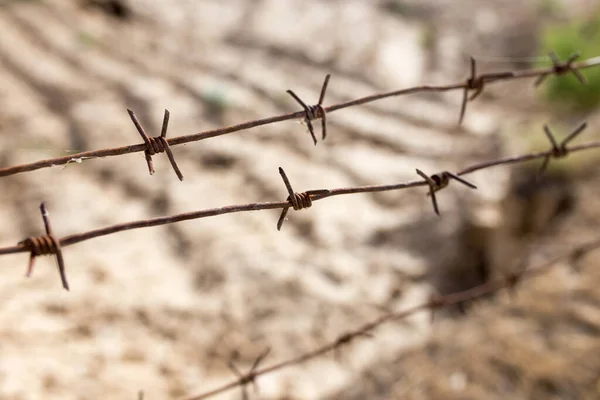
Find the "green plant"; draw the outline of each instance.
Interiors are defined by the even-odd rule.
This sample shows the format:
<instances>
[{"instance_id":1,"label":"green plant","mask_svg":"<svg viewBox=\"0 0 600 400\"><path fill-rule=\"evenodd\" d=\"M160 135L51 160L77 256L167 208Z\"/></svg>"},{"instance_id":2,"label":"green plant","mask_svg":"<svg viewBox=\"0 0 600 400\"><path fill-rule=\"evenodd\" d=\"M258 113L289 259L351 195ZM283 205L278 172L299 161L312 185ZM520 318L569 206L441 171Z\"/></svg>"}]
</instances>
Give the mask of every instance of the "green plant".
<instances>
[{"instance_id":1,"label":"green plant","mask_svg":"<svg viewBox=\"0 0 600 400\"><path fill-rule=\"evenodd\" d=\"M600 13L597 12L586 20L559 26L551 26L545 29L542 35L542 51L546 54L553 50L563 61L574 53L579 52L581 59L600 55ZM569 73L558 77L550 77L547 81L545 88L545 95L550 102L564 106L566 105L577 111L588 111L600 105L600 70L594 69L580 70L588 81L588 85L582 85L574 75ZM542 65L548 65L546 60Z\"/></svg>"}]
</instances>

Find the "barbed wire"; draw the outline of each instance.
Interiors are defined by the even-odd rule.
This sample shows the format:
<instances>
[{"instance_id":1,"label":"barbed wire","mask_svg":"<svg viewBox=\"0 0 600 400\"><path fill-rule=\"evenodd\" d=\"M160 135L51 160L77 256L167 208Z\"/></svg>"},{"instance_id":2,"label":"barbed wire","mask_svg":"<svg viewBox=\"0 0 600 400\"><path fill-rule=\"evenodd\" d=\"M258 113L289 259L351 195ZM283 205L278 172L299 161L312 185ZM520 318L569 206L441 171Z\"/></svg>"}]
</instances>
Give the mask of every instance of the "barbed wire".
<instances>
[{"instance_id":1,"label":"barbed wire","mask_svg":"<svg viewBox=\"0 0 600 400\"><path fill-rule=\"evenodd\" d=\"M322 105L329 82L330 75L327 75L321 90L319 101L316 105L310 106L303 101L291 90L286 91L302 106L303 110L266 118L257 119L230 126L177 137L166 138L167 127L170 113L166 109L161 134L156 137L148 136L132 110L127 110L144 143L120 147L89 151L23 164L0 168L0 177L12 175L65 164L98 158L110 157L139 152L145 153L150 175L154 172L151 156L157 153L166 152L179 179L183 181L183 176L176 163L170 147L206 139L288 120L303 118L316 146L317 142L312 123L315 119L322 118L322 139L327 138L326 122L327 114L347 108L394 97L422 92L443 92L463 89L463 95L458 122L462 123L468 103L481 95L486 85L498 82L537 77L535 84L537 86L550 75L560 76L570 73L574 74L583 84L587 83L580 70L600 65L600 56L577 62L580 53L574 53L565 61L561 61L555 53L549 53L553 63L551 67L490 73L477 75L476 59L471 57L469 77L465 81L446 85L423 85L372 95L325 107Z\"/></svg>"},{"instance_id":2,"label":"barbed wire","mask_svg":"<svg viewBox=\"0 0 600 400\"><path fill-rule=\"evenodd\" d=\"M353 330L348 331L340 335L334 340L313 350L281 362L262 368L257 368L260 363L265 358L268 351L263 352L255 361L249 373L244 375L236 373L237 379L204 393L187 397L183 400L204 400L238 387L242 389L243 396L247 399L246 386L251 383L257 389L256 382L257 378L286 368L302 364L331 352L335 352L340 348L360 337L372 337L375 330L388 322L404 319L421 311L429 311L433 323L433 314L439 309L453 305L458 305L484 297L504 289L509 290L513 296L517 285L523 281L549 272L553 266L562 261L570 261L574 264L585 255L600 248L600 239L595 240L578 246L562 254L535 266L521 267L507 274L504 278L492 280L466 290L456 292L446 295L433 294L427 302L396 312L388 312L381 316L368 322Z\"/></svg>"},{"instance_id":3,"label":"barbed wire","mask_svg":"<svg viewBox=\"0 0 600 400\"><path fill-rule=\"evenodd\" d=\"M274 202L259 202L226 206L162 217L127 222L85 232L69 235L59 239L55 237L50 226L49 217L45 204L41 203L41 210L46 230L46 235L26 238L14 246L0 247L0 256L24 252L30 252L30 259L26 276L30 275L33 268L35 258L44 255L55 255L63 287L69 291L62 252L62 248L95 238L129 230L156 226L232 213L273 209L282 209L276 228L281 229L290 208L297 211L311 207L313 202L335 196L352 194L391 191L423 186L428 186L434 212L440 216L436 193L449 185L450 181L454 180L472 189L477 187L460 176L494 166L520 163L538 159L543 159L539 174L543 173L551 158L563 158L574 152L600 148L600 141L593 141L575 146L567 147L568 143L578 136L586 128L587 123L583 122L558 144L548 126L544 126L544 131L551 144L550 150L497 159L474 164L455 173L444 171L432 175L428 175L416 168L416 173L424 179L391 184L362 186L342 188L310 190L302 192L295 192L283 168L278 169L289 196L284 201Z\"/></svg>"},{"instance_id":4,"label":"barbed wire","mask_svg":"<svg viewBox=\"0 0 600 400\"><path fill-rule=\"evenodd\" d=\"M481 95L488 84L526 78L537 78L533 85L538 86L550 76L573 74L583 85L588 83L580 70L600 65L600 56L577 62L577 52L562 62L554 53L550 53L551 67L477 74L477 60L471 56L469 75L464 81L446 85L424 85L376 94L328 106L323 105L331 76L326 74L316 105L306 104L292 89L286 92L302 107L301 111L253 120L230 126L183 136L166 138L170 114L166 109L160 136L149 136L133 111L126 110L144 143L84 152L12 166L0 168L0 177L86 160L144 152L150 175L155 173L152 156L165 152L178 179L183 181L183 174L177 164L171 147L284 121L301 118L306 124L314 144L318 143L312 121L321 119L322 141L327 138L327 116L332 112L389 98L423 92L440 92L463 90L458 122L462 123L469 103ZM551 144L548 150L480 162L454 172L444 171L430 175L418 169L414 170L420 178L402 183L313 190L295 192L283 168L278 169L289 196L283 201L240 204L202 210L163 217L128 222L57 238L51 225L46 204L42 201L40 208L45 228L45 235L27 237L16 245L0 248L0 256L25 252L30 254L26 277L32 274L37 257L47 255L55 256L62 285L65 290L71 289L68 283L62 248L88 240L124 231L240 212L274 209L282 209L276 228L281 229L290 209L297 211L311 207L312 202L339 195L380 192L427 186L434 213L440 215L436 193L448 186L453 180L471 189L478 188L462 176L499 165L509 165L541 159L538 177L543 174L552 159L564 158L575 152L600 148L600 141L592 141L577 145L567 146L588 126L584 121L562 141L557 141L548 126L544 126L544 132ZM575 260L600 247L600 239L581 246L536 267L520 268L501 279L489 281L467 290L446 295L434 294L428 302L397 312L389 312L353 330L343 333L330 343L285 361L259 368L271 349L264 350L247 373L242 373L230 360L229 367L236 376L235 380L202 394L186 398L186 400L198 400L205 399L235 388L241 388L243 399L248 398L247 387L252 384L257 390L256 379L261 376L305 362L330 352L334 352L361 336L370 337L377 328L390 321L402 319L421 311L429 310L432 316L437 309L476 299L503 289L514 290L520 281L546 272L559 261L567 259ZM143 399L143 391L137 396Z\"/></svg>"}]
</instances>

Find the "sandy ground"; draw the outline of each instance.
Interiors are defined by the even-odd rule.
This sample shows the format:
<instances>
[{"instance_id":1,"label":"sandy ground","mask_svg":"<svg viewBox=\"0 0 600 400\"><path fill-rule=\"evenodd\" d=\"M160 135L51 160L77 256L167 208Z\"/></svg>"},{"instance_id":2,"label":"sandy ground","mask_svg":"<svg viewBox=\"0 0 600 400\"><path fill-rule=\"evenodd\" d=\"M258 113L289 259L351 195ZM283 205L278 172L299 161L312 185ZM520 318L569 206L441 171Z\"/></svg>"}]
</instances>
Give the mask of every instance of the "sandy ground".
<instances>
[{"instance_id":1,"label":"sandy ground","mask_svg":"<svg viewBox=\"0 0 600 400\"><path fill-rule=\"evenodd\" d=\"M143 389L147 399L178 398L208 390L235 377L226 365L229 360L246 369L267 346L272 349L264 365L303 353L380 314L382 308L399 310L427 299L433 285L445 292L477 283L478 251L499 242L495 235L510 189L507 167L469 176L479 187L477 193L453 184L439 196L443 218L435 217L424 189L326 199L305 211L291 212L281 232L276 231L276 210L229 215L121 233L80 243L64 250L72 291L62 292L52 258L39 258L32 278L24 279L27 255L1 257L5 277L0 283L0 398L5 399L132 399ZM10 1L0 7L0 167L88 150L141 143L125 109L132 108L151 135L158 135L164 108L171 110L169 138L298 109L285 90L292 89L309 103L316 102L325 73L332 74L325 105L380 91L426 83L449 83L465 77L467 53L522 57L535 50L533 8L516 2L404 2L400 9L384 1L129 1L127 15L115 18L99 6L63 0ZM296 191L399 182L417 178L415 168L433 173L505 154L505 122L524 119L504 96L517 94L524 103L534 98L531 89L515 83L496 87L470 106L463 128L456 127L461 94L419 95L388 100L330 114L328 138L314 146L305 126L294 120L173 148L185 180L180 183L164 155L154 156L157 173L149 177L143 154L89 160L4 178L0 198L0 243L7 246L43 231L39 203L47 202L56 235L62 236L123 222L253 201L280 201L288 197L277 170L284 167ZM502 378L514 373L524 382L555 381L568 372L567 398L591 398L600 366L592 361L581 377L570 369L569 347L557 346L549 356L556 361L553 372L525 374L516 367L531 361L512 357L522 345L531 349L531 360L546 354L523 340L539 344L538 318L553 316L551 326L581 327L572 314L586 314L575 357L597 348L599 321L592 281L563 271L539 284L529 284L518 302L487 305L457 320L449 319L431 327L425 314L380 329L373 340L357 342L344 350L343 363L330 356L258 379L261 399L381 398L450 398L489 398L518 393L521 398L539 398L533 384L482 384L470 357L474 346L509 361ZM537 246L547 250L553 236L575 223L584 225L598 216L589 207L545 231ZM566 288L558 285L543 293L545 310L535 296L556 279L583 296L559 309ZM485 260L490 266L506 263L526 246L513 239L514 254L499 254ZM592 235L591 227L563 241L565 246ZM483 229L484 238L472 252L471 230ZM217 398L240 398L239 390ZM450 367L435 358L455 360ZM522 325L531 335L520 335Z\"/></svg>"}]
</instances>

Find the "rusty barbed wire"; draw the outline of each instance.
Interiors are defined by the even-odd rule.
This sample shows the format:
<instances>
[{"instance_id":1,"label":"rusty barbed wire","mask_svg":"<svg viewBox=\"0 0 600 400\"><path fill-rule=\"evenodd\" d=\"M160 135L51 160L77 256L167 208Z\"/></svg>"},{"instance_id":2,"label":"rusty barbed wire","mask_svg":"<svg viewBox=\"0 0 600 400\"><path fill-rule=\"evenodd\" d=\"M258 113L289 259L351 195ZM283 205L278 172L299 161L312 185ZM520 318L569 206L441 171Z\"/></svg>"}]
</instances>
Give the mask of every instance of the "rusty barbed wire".
<instances>
[{"instance_id":1,"label":"rusty barbed wire","mask_svg":"<svg viewBox=\"0 0 600 400\"><path fill-rule=\"evenodd\" d=\"M549 56L553 64L552 70L553 69L552 73L547 74L543 74L538 77L534 83L534 86L539 86L549 75L553 74L557 76L563 75L570 72L579 80L582 84L587 85L588 83L587 79L572 65L575 61L581 54L578 52L573 53L566 61L562 62L555 52L550 52Z\"/></svg>"},{"instance_id":2,"label":"rusty barbed wire","mask_svg":"<svg viewBox=\"0 0 600 400\"><path fill-rule=\"evenodd\" d=\"M311 121L316 119L321 118L322 122L322 140L325 140L327 134L326 123L326 110L322 105L331 75L327 74L321 89L319 100L317 104L313 106L309 106L302 101L292 90L287 90L287 93L291 95L303 108L306 114L304 120L307 125L315 145L318 143L314 132L314 128Z\"/></svg>"},{"instance_id":3,"label":"rusty barbed wire","mask_svg":"<svg viewBox=\"0 0 600 400\"><path fill-rule=\"evenodd\" d=\"M416 169L417 174L424 178L428 185L430 190L428 194L432 199L432 203L434 211L437 215L440 215L436 197L434 193L448 186L451 178L462 184L472 189L478 189L475 185L448 171L445 171L441 173L428 176L420 170Z\"/></svg>"},{"instance_id":4,"label":"rusty barbed wire","mask_svg":"<svg viewBox=\"0 0 600 400\"><path fill-rule=\"evenodd\" d=\"M30 252L30 258L26 274L28 278L33 270L36 257L43 255L55 255L60 276L63 288L68 291L69 287L66 275L63 255L62 254L60 242L53 233L49 218L49 214L44 202L41 202L40 208L45 228L46 234L45 236L33 237L29 237L18 243Z\"/></svg>"},{"instance_id":5,"label":"rusty barbed wire","mask_svg":"<svg viewBox=\"0 0 600 400\"><path fill-rule=\"evenodd\" d=\"M156 226L232 213L273 209L282 209L276 228L280 230L290 208L297 211L310 207L314 201L340 195L389 191L424 186L430 187L428 194L432 199L434 213L440 215L435 193L448 186L451 179L473 189L477 187L460 176L497 165L507 165L539 159L547 160L553 157L561 158L578 151L600 148L600 140L567 147L567 144L583 131L588 124L584 121L558 145L546 125L544 131L553 144L551 150L503 158L497 160L478 163L454 173L446 171L428 176L417 168L416 172L423 180L413 180L395 184L373 185L343 188L311 190L303 192L295 192L283 168L279 167L279 172L284 182L288 196L285 201L241 204L208 209L169 216L123 223L63 237L59 239L54 236L47 220L47 210L42 202L42 212L46 226L46 236L25 239L14 246L0 248L0 255L29 252L30 258L29 274L32 268L34 258L41 255L56 254L64 288L68 289L62 256L61 248L95 238L129 230Z\"/></svg>"},{"instance_id":6,"label":"rusty barbed wire","mask_svg":"<svg viewBox=\"0 0 600 400\"><path fill-rule=\"evenodd\" d=\"M544 131L547 137L551 144L550 154L546 156L543 160L542 164L538 173L538 176L544 173L548 165L551 158L557 158L555 159L563 158L567 156L569 151L566 146L571 141L577 136L585 129L587 125L586 123L582 123L580 126L573 131L558 145L550 129L547 125L544 125Z\"/></svg>"},{"instance_id":7,"label":"rusty barbed wire","mask_svg":"<svg viewBox=\"0 0 600 400\"><path fill-rule=\"evenodd\" d=\"M466 110L468 101L472 101L481 95L484 89L486 82L496 80L510 78L513 74L513 72L504 72L488 74L477 76L476 63L476 59L470 56L470 76L466 81L464 87L460 113L459 118L459 125L462 124ZM475 91L473 92L469 97L469 91Z\"/></svg>"},{"instance_id":8,"label":"rusty barbed wire","mask_svg":"<svg viewBox=\"0 0 600 400\"><path fill-rule=\"evenodd\" d=\"M316 138L311 120L322 118L323 140L326 136L326 115L335 111L392 97L407 95L420 92L443 92L455 90L463 90L463 97L459 119L459 123L462 123L466 110L467 102L473 100L481 94L485 85L503 81L536 77L542 80L551 75L561 76L568 72L572 72L585 84L585 79L579 70L600 65L600 56L592 58L579 62L575 62L576 57L571 56L566 62L561 62L556 55L552 53L553 66L544 68L534 68L526 70L516 70L484 74L477 76L475 59L471 57L470 76L465 81L453 84L443 85L424 85L371 95L326 107L322 105L329 80L329 74L325 79L317 105L308 107L291 89L287 92L303 107L302 111L294 112L266 118L257 119L230 126L172 138L166 138L166 126L168 119L168 112L165 113L165 120L163 124L163 134L159 137L153 138L146 135L138 121L133 122L145 143L120 147L89 151L18 165L0 168L0 177L56 166L67 164L76 160L85 160L115 156L139 152L145 152L151 174L153 170L150 157L156 152L166 151L172 166L180 179L184 179L175 162L170 147L178 145L202 140L279 122L301 118L305 121L316 145ZM133 112L128 110L132 119ZM469 98L469 92L473 92Z\"/></svg>"},{"instance_id":9,"label":"rusty barbed wire","mask_svg":"<svg viewBox=\"0 0 600 400\"><path fill-rule=\"evenodd\" d=\"M431 322L433 322L433 311L453 305L457 305L489 295L504 289L514 290L516 283L547 273L558 263L565 260L571 262L576 257L580 258L589 253L600 248L600 239L577 246L566 252L547 261L531 267L521 269L519 273L511 274L504 278L489 281L469 289L445 295L433 294L427 302L396 312L390 312L368 322L353 330L343 333L331 342L315 349L284 361L253 371L252 376L253 381L257 378L289 367L296 366L329 353L338 351L340 347L344 346L361 337L373 337L373 331L385 324L392 321L404 319L419 312L427 311L431 313ZM241 381L237 380L223 385L210 391L197 395L187 397L182 400L200 400L207 399L241 386Z\"/></svg>"},{"instance_id":10,"label":"rusty barbed wire","mask_svg":"<svg viewBox=\"0 0 600 400\"><path fill-rule=\"evenodd\" d=\"M145 155L150 175L154 175L155 171L152 158L152 155L159 153L166 152L170 162L174 170L180 181L183 181L183 176L176 162L166 137L170 116L170 112L166 108L163 119L163 123L160 136L156 137L149 137L133 111L128 109L127 111L135 126L144 141L146 146Z\"/></svg>"}]
</instances>

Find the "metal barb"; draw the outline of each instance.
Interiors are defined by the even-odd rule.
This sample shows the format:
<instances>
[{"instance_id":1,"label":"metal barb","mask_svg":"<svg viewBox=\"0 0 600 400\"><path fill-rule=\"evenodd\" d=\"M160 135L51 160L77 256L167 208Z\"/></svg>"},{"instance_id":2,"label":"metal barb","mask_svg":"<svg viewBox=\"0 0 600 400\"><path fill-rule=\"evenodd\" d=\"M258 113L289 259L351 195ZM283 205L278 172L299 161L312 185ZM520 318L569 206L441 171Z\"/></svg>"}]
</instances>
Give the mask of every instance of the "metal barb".
<instances>
[{"instance_id":1,"label":"metal barb","mask_svg":"<svg viewBox=\"0 0 600 400\"><path fill-rule=\"evenodd\" d=\"M297 211L302 209L311 207L313 198L322 198L330 194L330 191L326 189L318 190L310 190L305 192L299 193L294 192L290 182L283 168L279 167L279 171L288 192L287 200L291 205L283 208L277 224L277 230L280 230L284 222L290 207Z\"/></svg>"},{"instance_id":2,"label":"metal barb","mask_svg":"<svg viewBox=\"0 0 600 400\"><path fill-rule=\"evenodd\" d=\"M129 115L140 135L143 139L146 146L145 156L150 175L154 174L155 170L152 158L152 155L159 153L166 152L171 165L180 181L183 181L183 176L176 162L172 151L166 138L169 120L170 118L170 113L166 108L165 111L160 136L156 137L152 137L148 136L134 112L129 109L126 109Z\"/></svg>"},{"instance_id":3,"label":"metal barb","mask_svg":"<svg viewBox=\"0 0 600 400\"><path fill-rule=\"evenodd\" d=\"M537 175L537 179L540 179L543 174L547 169L551 158L561 158L565 157L569 154L569 150L567 147L568 143L577 137L587 126L587 122L583 122L566 137L559 145L554 136L552 132L548 126L544 125L543 129L546 136L551 144L551 148L544 157L541 165L538 171Z\"/></svg>"},{"instance_id":4,"label":"metal barb","mask_svg":"<svg viewBox=\"0 0 600 400\"><path fill-rule=\"evenodd\" d=\"M304 110L305 114L304 120L307 125L315 146L317 144L317 140L315 134L313 125L311 121L320 117L322 121L322 140L325 140L327 133L327 126L326 111L322 104L324 100L326 92L331 75L327 74L321 89L319 99L317 104L313 106L308 105L302 100L291 90L287 90L287 93L291 95L297 103L299 103Z\"/></svg>"},{"instance_id":5,"label":"metal barb","mask_svg":"<svg viewBox=\"0 0 600 400\"><path fill-rule=\"evenodd\" d=\"M432 200L433 207L435 212L438 216L440 215L437 200L434 193L448 186L450 179L453 179L468 187L472 189L478 189L475 185L455 174L447 171L437 174L430 176L426 175L425 173L418 169L416 169L417 174L418 174L425 180L429 187L429 191L428 196L431 196Z\"/></svg>"},{"instance_id":6,"label":"metal barb","mask_svg":"<svg viewBox=\"0 0 600 400\"><path fill-rule=\"evenodd\" d=\"M140 152L144 152L149 149L146 140L146 136L142 135L144 143L111 148L107 148L88 151L21 164L4 167L0 167L0 177L33 171L44 168L68 164L76 160L88 160L98 158L111 157ZM295 119L307 112L303 106L303 112L295 112L255 119L239 123L235 125L206 130L201 132L170 138L167 143L171 146L180 145L225 135L257 127ZM423 85L399 89L386 92L372 94L331 105L322 109L328 113L378 101L389 98L424 92L442 92L458 90L465 92L465 80L459 82L442 85ZM554 73L554 68L531 68L524 70L519 70L485 74L476 77L477 81L487 83L545 76ZM595 57L572 64L571 68L577 75L581 69L600 66L600 57ZM325 123L326 116L321 114L322 122ZM466 110L467 93L463 106ZM461 122L465 111L461 110ZM575 55L572 55L570 61L574 60ZM581 80L586 79L579 74ZM474 93L471 98L475 97Z\"/></svg>"},{"instance_id":7,"label":"metal barb","mask_svg":"<svg viewBox=\"0 0 600 400\"><path fill-rule=\"evenodd\" d=\"M555 52L549 52L549 56L552 62L553 66L552 74L558 76L563 75L570 72L579 80L581 84L585 85L589 84L587 80L579 70L571 65L579 58L580 54L579 52L572 53L566 61L562 62ZM537 87L546 80L550 73L546 73L539 76L534 83L534 86Z\"/></svg>"},{"instance_id":8,"label":"metal barb","mask_svg":"<svg viewBox=\"0 0 600 400\"><path fill-rule=\"evenodd\" d=\"M40 209L45 228L46 234L45 236L35 237L30 237L18 243L24 245L30 252L30 257L26 274L26 278L30 276L33 270L36 257L43 255L55 255L57 265L63 288L69 292L69 286L66 275L64 260L62 253L59 239L54 235L49 218L49 215L45 204L43 201L40 205Z\"/></svg>"},{"instance_id":9,"label":"metal barb","mask_svg":"<svg viewBox=\"0 0 600 400\"><path fill-rule=\"evenodd\" d=\"M431 196L433 205L434 211L438 216L440 215L436 197L435 195L436 189L438 186L431 178L420 170L416 169L417 174L419 174L427 183L429 187L429 195Z\"/></svg>"},{"instance_id":10,"label":"metal barb","mask_svg":"<svg viewBox=\"0 0 600 400\"><path fill-rule=\"evenodd\" d=\"M476 60L472 57L470 57L470 77L467 79L463 89L463 95L459 119L459 125L461 125L464 118L466 112L467 102L473 100L479 96L483 92L485 80L484 82L483 76L477 78ZM474 91L470 97L469 95L469 91Z\"/></svg>"},{"instance_id":11,"label":"metal barb","mask_svg":"<svg viewBox=\"0 0 600 400\"><path fill-rule=\"evenodd\" d=\"M231 359L229 360L228 365L231 371L235 374L238 379L238 385L240 386L242 393L242 400L248 400L247 385L251 383L255 392L256 393L260 392L256 383L257 369L260 364L266 357L269 353L271 349L269 347L258 356L253 363L249 372L245 375L240 372Z\"/></svg>"}]
</instances>

